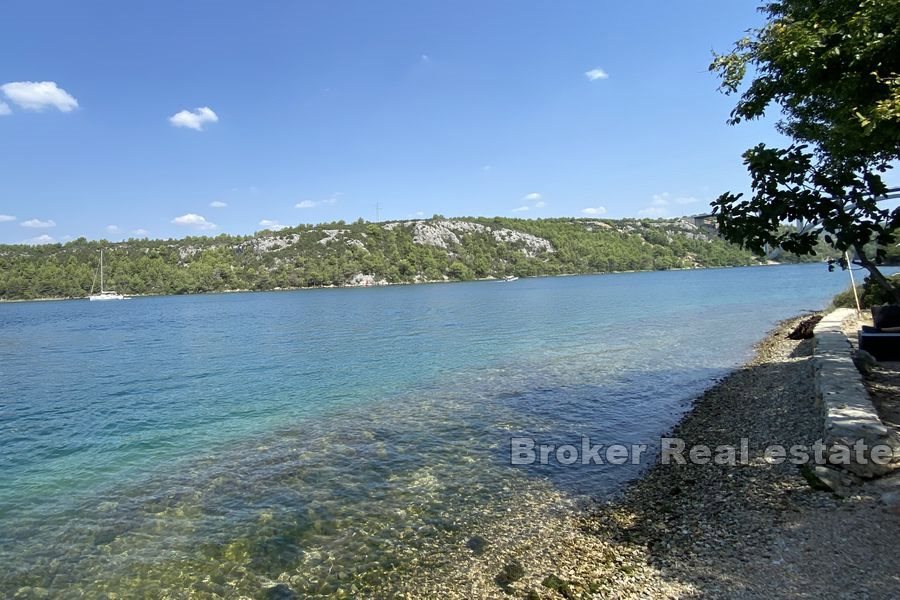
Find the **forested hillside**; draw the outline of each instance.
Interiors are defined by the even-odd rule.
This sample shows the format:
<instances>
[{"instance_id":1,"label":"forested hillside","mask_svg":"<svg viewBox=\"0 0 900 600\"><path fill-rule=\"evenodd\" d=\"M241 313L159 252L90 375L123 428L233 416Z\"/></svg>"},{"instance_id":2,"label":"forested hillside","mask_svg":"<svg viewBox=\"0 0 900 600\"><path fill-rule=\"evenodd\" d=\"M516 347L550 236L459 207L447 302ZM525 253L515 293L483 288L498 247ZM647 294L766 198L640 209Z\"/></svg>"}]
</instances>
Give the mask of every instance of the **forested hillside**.
<instances>
[{"instance_id":1,"label":"forested hillside","mask_svg":"<svg viewBox=\"0 0 900 600\"><path fill-rule=\"evenodd\" d=\"M0 245L0 300L58 297L84 297L95 282L100 248L105 248L106 286L126 294L177 294L247 289L258 290L321 286L360 285L470 279L511 275L526 276L756 264L758 258L716 237L714 232L685 220L638 220L473 218L447 219L438 215L427 220L374 223L359 221L300 226L248 236L189 237L179 240L129 240L124 242L90 241L81 238L62 245Z\"/></svg>"}]
</instances>

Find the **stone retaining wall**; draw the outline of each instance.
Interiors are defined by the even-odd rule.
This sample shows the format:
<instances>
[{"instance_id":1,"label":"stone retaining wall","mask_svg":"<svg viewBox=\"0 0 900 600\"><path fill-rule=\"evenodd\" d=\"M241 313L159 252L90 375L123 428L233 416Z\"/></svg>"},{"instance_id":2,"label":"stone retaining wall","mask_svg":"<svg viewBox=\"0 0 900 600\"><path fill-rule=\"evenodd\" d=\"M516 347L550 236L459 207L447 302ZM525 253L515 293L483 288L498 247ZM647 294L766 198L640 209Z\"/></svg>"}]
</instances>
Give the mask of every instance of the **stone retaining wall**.
<instances>
[{"instance_id":1,"label":"stone retaining wall","mask_svg":"<svg viewBox=\"0 0 900 600\"><path fill-rule=\"evenodd\" d=\"M888 428L884 426L873 405L860 373L852 361L853 347L842 329L845 321L855 317L855 309L838 309L824 316L814 330L814 360L816 395L818 406L823 418L824 433L823 440L827 447L845 446L850 448L861 439L868 448L877 445L895 446L895 441ZM892 470L892 465L879 465L870 460L866 451L864 461L854 461L841 467L860 477L869 478L880 476Z\"/></svg>"}]
</instances>

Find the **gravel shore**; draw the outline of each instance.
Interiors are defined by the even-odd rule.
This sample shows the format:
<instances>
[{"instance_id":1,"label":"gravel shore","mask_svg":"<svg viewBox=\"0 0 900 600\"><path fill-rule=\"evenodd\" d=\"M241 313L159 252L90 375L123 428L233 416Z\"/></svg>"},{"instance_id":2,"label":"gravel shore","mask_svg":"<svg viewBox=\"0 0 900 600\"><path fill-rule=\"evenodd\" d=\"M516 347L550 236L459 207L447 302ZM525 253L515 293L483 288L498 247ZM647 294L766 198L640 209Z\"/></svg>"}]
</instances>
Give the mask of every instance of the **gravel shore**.
<instances>
[{"instance_id":1,"label":"gravel shore","mask_svg":"<svg viewBox=\"0 0 900 600\"><path fill-rule=\"evenodd\" d=\"M739 437L749 437L751 462L748 466L685 465L655 466L627 491L623 500L587 519L584 525L596 534L646 548L647 561L667 582L678 583L669 596L756 598L788 597L895 598L900 594L900 567L895 556L900 540L900 513L882 504L864 487L846 499L811 489L795 465L767 463L761 452L766 445L811 444L821 436L814 406L810 340L798 342L785 337L800 319L785 322L759 345L754 360L703 395L674 433L689 444L736 444Z\"/></svg>"},{"instance_id":2,"label":"gravel shore","mask_svg":"<svg viewBox=\"0 0 900 600\"><path fill-rule=\"evenodd\" d=\"M565 498L550 490L527 511L483 530L483 540L509 540L513 543L491 545L474 556L468 548L461 549L455 573L419 580L404 594L409 598L564 598L896 598L900 593L900 565L896 556L900 541L900 512L883 504L864 485L847 498L811 489L795 464L773 464L762 455L766 445L811 445L821 436L814 404L810 341L791 341L786 336L801 319L785 321L757 347L755 358L702 395L672 434L692 444L740 446L740 438L749 438L749 465L655 465L629 487L618 501L568 512Z\"/></svg>"}]
</instances>

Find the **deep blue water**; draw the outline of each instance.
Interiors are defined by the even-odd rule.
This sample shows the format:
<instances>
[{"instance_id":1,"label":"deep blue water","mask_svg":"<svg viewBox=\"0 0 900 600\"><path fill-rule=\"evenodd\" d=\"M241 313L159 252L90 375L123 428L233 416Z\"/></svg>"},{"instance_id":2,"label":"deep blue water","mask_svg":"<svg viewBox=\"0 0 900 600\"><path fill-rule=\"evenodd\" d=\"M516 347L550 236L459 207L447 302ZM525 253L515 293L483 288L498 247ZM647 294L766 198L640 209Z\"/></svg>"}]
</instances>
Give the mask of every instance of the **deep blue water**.
<instances>
[{"instance_id":1,"label":"deep blue water","mask_svg":"<svg viewBox=\"0 0 900 600\"><path fill-rule=\"evenodd\" d=\"M492 519L510 508L511 487L527 491L531 485L570 495L602 496L618 491L642 466L509 466L508 437L532 434L541 441L577 442L583 434L600 443L651 443L674 425L698 393L750 356L753 346L778 320L821 307L847 284L846 274L828 273L822 265L807 265L569 277L378 288L140 298L109 303L78 301L0 304L0 565L0 595L36 589L94 595L106 589L156 595L193 587L202 596L249 590L286 572L316 581L305 592L330 594L352 579L365 586L427 544L455 543L479 519ZM323 552L331 556L327 574Z\"/></svg>"}]
</instances>

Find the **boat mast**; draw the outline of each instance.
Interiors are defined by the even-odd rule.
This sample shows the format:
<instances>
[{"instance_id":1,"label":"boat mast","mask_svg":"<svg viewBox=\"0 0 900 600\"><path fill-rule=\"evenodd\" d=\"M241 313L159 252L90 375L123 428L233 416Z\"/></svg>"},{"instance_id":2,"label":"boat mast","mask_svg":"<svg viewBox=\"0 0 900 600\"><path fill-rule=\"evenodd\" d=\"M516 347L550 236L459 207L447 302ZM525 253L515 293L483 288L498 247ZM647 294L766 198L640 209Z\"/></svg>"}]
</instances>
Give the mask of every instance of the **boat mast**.
<instances>
[{"instance_id":1,"label":"boat mast","mask_svg":"<svg viewBox=\"0 0 900 600\"><path fill-rule=\"evenodd\" d=\"M101 248L100 253L100 284L101 282L100 290L102 294L104 290L103 269L103 251Z\"/></svg>"}]
</instances>

